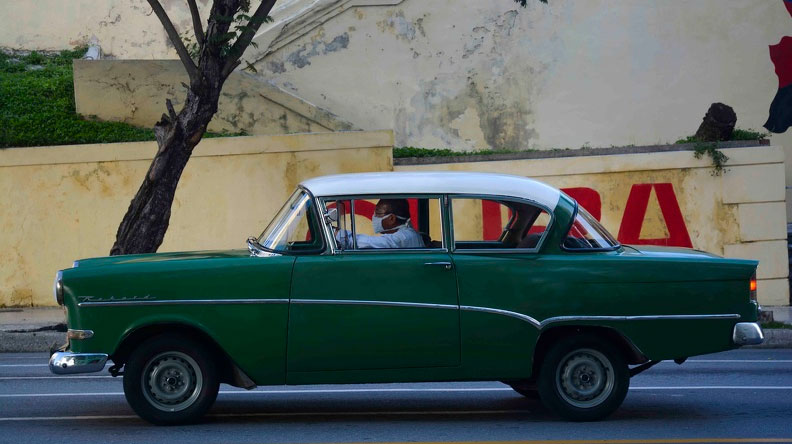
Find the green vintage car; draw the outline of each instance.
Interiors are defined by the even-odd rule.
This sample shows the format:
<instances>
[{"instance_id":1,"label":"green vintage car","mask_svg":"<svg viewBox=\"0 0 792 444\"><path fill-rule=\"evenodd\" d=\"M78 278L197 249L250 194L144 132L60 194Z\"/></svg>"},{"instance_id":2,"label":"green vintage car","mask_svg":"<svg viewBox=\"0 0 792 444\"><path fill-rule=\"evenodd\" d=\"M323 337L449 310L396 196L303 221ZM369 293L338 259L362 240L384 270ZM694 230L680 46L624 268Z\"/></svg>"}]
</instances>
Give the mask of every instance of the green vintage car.
<instances>
[{"instance_id":1,"label":"green vintage car","mask_svg":"<svg viewBox=\"0 0 792 444\"><path fill-rule=\"evenodd\" d=\"M111 359L110 374L122 376L127 401L140 416L156 425L196 421L214 404L220 382L250 389L259 385L501 380L525 396L539 396L546 406L568 420L594 420L606 417L624 401L631 377L662 360L684 361L687 357L726 350L764 340L757 320L756 261L724 258L692 249L621 246L591 215L560 190L526 178L490 173L371 173L321 177L302 182L260 237L249 239L245 250L148 254L84 259L56 275L55 298L68 312L68 345L51 354L50 370L57 374L101 371Z\"/></svg>"}]
</instances>

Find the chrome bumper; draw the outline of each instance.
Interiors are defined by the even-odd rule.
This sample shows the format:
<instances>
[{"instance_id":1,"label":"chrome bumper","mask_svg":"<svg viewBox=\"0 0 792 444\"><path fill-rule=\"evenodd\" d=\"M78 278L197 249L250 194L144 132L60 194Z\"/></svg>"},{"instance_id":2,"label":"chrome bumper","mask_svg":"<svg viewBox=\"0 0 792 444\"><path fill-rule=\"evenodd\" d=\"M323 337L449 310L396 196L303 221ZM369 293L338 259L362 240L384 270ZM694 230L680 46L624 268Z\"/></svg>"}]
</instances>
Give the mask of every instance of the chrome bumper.
<instances>
[{"instance_id":1,"label":"chrome bumper","mask_svg":"<svg viewBox=\"0 0 792 444\"><path fill-rule=\"evenodd\" d=\"M763 333L758 323L752 322L742 322L736 324L733 331L733 343L740 346L745 345L754 345L761 344L764 339Z\"/></svg>"},{"instance_id":2,"label":"chrome bumper","mask_svg":"<svg viewBox=\"0 0 792 444\"><path fill-rule=\"evenodd\" d=\"M52 373L57 374L68 374L98 372L103 369L108 358L108 354L91 353L55 352L51 356L49 363L49 368Z\"/></svg>"}]
</instances>

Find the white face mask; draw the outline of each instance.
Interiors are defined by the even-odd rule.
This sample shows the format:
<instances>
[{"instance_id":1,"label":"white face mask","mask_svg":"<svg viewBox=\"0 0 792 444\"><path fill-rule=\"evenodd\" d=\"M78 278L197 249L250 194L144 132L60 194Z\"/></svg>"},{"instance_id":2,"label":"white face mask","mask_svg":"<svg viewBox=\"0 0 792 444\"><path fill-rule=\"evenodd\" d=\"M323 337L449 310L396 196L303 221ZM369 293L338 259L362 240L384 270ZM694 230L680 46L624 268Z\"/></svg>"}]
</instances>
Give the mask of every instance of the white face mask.
<instances>
[{"instance_id":1,"label":"white face mask","mask_svg":"<svg viewBox=\"0 0 792 444\"><path fill-rule=\"evenodd\" d=\"M380 217L373 215L372 216L372 227L375 234L383 233L385 230L382 224L383 219L389 216L390 216L390 214L386 214L386 215Z\"/></svg>"}]
</instances>

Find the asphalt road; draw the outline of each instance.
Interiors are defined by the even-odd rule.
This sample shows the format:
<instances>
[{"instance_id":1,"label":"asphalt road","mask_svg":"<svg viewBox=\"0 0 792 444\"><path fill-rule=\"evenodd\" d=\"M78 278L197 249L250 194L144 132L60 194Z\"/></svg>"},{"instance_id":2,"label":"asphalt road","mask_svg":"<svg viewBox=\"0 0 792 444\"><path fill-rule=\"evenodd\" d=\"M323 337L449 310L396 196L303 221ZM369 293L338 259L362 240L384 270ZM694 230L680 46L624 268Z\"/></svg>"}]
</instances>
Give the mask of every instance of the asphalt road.
<instances>
[{"instance_id":1,"label":"asphalt road","mask_svg":"<svg viewBox=\"0 0 792 444\"><path fill-rule=\"evenodd\" d=\"M664 362L634 378L624 405L609 420L593 423L569 423L555 418L538 401L524 398L499 382L333 386L267 387L248 392L223 385L215 406L204 424L180 427L154 427L136 417L124 400L121 379L99 374L72 376L50 375L45 354L0 354L0 443L106 443L123 442L212 443L431 442L450 441L481 442L557 440L628 440L632 442L750 442L792 442L792 349L772 350L741 350L693 358L681 366Z\"/></svg>"}]
</instances>

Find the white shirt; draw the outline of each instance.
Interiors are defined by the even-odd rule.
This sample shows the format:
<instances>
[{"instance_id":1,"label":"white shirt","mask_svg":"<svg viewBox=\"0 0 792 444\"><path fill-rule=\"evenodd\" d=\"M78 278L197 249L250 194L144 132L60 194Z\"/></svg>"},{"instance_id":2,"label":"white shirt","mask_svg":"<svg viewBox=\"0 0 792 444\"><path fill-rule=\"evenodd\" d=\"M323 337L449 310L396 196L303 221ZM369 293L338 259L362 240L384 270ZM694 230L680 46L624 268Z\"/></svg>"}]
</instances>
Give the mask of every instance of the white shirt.
<instances>
[{"instance_id":1,"label":"white shirt","mask_svg":"<svg viewBox=\"0 0 792 444\"><path fill-rule=\"evenodd\" d=\"M405 224L397 228L397 231L393 233L386 233L376 236L372 236L361 234L356 235L358 249L380 248L387 249L412 248L426 248L423 239L420 234L413 229L409 224ZM345 249L352 249L352 242L351 233L347 230L337 232L336 237L338 245Z\"/></svg>"}]
</instances>

